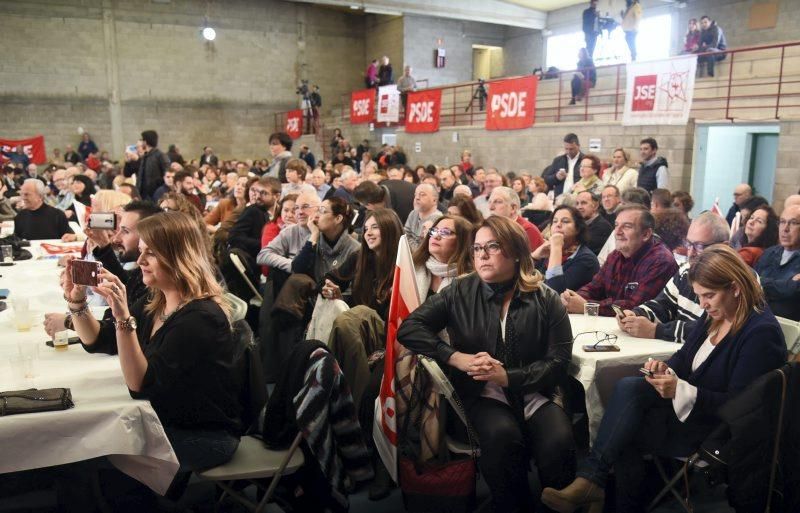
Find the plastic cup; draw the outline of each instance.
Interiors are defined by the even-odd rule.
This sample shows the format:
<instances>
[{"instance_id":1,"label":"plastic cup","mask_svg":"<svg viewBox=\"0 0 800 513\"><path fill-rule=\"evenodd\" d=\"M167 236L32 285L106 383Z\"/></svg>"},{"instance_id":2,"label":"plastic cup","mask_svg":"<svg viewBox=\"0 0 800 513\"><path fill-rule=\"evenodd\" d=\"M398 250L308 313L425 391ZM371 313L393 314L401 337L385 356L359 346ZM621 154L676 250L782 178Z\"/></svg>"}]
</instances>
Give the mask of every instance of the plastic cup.
<instances>
[{"instance_id":1,"label":"plastic cup","mask_svg":"<svg viewBox=\"0 0 800 513\"><path fill-rule=\"evenodd\" d=\"M10 301L13 311L13 323L17 331L23 332L30 331L33 322L32 313L30 309L30 303L27 297L12 296Z\"/></svg>"},{"instance_id":2,"label":"plastic cup","mask_svg":"<svg viewBox=\"0 0 800 513\"><path fill-rule=\"evenodd\" d=\"M584 304L584 315L596 317L599 316L599 310L600 306L599 303L592 302L588 302Z\"/></svg>"}]
</instances>

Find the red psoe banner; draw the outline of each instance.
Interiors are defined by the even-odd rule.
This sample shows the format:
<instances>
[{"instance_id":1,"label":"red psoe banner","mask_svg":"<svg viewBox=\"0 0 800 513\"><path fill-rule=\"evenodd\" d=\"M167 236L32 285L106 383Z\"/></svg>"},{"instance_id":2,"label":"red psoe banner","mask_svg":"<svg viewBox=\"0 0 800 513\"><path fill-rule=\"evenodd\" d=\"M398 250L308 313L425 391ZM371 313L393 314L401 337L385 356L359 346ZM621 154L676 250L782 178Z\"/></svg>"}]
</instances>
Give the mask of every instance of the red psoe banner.
<instances>
[{"instance_id":1,"label":"red psoe banner","mask_svg":"<svg viewBox=\"0 0 800 513\"><path fill-rule=\"evenodd\" d=\"M358 91L351 92L350 120L351 124L369 123L374 120L375 89L365 89Z\"/></svg>"},{"instance_id":2,"label":"red psoe banner","mask_svg":"<svg viewBox=\"0 0 800 513\"><path fill-rule=\"evenodd\" d=\"M488 88L488 106L485 125L486 130L505 130L529 128L533 125L538 78L534 76L525 77L491 82Z\"/></svg>"},{"instance_id":3,"label":"red psoe banner","mask_svg":"<svg viewBox=\"0 0 800 513\"><path fill-rule=\"evenodd\" d=\"M13 140L0 138L0 149L5 152L11 153L16 152L17 146L22 145L25 153L33 164L45 164L47 160L46 152L43 135L21 140ZM0 162L7 160L4 156L0 155Z\"/></svg>"},{"instance_id":4,"label":"red psoe banner","mask_svg":"<svg viewBox=\"0 0 800 513\"><path fill-rule=\"evenodd\" d=\"M424 133L435 132L439 130L441 107L441 89L429 90L409 93L407 97L406 111L405 130L408 133Z\"/></svg>"},{"instance_id":5,"label":"red psoe banner","mask_svg":"<svg viewBox=\"0 0 800 513\"><path fill-rule=\"evenodd\" d=\"M303 127L303 109L298 109L287 112L286 133L293 139L297 139L302 135Z\"/></svg>"}]
</instances>

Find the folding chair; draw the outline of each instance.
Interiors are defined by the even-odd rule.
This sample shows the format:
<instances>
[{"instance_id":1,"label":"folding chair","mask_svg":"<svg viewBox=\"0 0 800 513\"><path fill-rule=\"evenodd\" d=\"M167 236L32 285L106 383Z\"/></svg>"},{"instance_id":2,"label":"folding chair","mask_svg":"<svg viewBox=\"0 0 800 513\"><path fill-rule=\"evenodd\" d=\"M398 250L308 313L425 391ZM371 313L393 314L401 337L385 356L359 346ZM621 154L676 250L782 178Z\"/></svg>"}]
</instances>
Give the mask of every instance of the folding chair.
<instances>
[{"instance_id":1,"label":"folding chair","mask_svg":"<svg viewBox=\"0 0 800 513\"><path fill-rule=\"evenodd\" d=\"M305 461L302 451L297 450L302 440L302 433L298 433L289 449L281 451L277 451L266 448L262 440L251 436L242 437L233 459L222 465L197 473L199 478L213 482L222 489L223 493L217 501L216 510L228 494L256 513L262 513L272 498L282 476L292 474L302 467ZM257 504L234 486L235 481L246 481L262 489L266 489L258 479L272 478L262 499Z\"/></svg>"},{"instance_id":2,"label":"folding chair","mask_svg":"<svg viewBox=\"0 0 800 513\"><path fill-rule=\"evenodd\" d=\"M242 278L254 295L254 297L250 300L250 304L260 307L263 301L263 298L257 289L247 275L246 268L237 254L233 252L230 252L229 257L234 266L240 274Z\"/></svg>"},{"instance_id":3,"label":"folding chair","mask_svg":"<svg viewBox=\"0 0 800 513\"><path fill-rule=\"evenodd\" d=\"M242 436L238 447L232 459L227 463L196 473L199 478L213 482L223 490L216 504L217 510L228 494L254 512L261 512L272 499L276 488L282 476L292 474L302 467L305 461L302 451L297 450L302 440L302 433L298 433L288 450L276 450L268 449L260 438L253 436ZM253 342L253 336L248 324L243 319L233 323L234 334L242 352L241 358L245 359L246 375L242 394L239 399L244 408L242 419L245 430L251 429L259 423L259 417L266 401L266 389L258 351ZM243 489L237 482L243 481L266 490L264 497L257 503L253 502L243 493ZM273 478L268 486L255 480Z\"/></svg>"},{"instance_id":4,"label":"folding chair","mask_svg":"<svg viewBox=\"0 0 800 513\"><path fill-rule=\"evenodd\" d=\"M800 322L776 316L784 335L786 344L789 352L789 359L790 361L800 353Z\"/></svg>"},{"instance_id":5,"label":"folding chair","mask_svg":"<svg viewBox=\"0 0 800 513\"><path fill-rule=\"evenodd\" d=\"M658 456L653 456L653 461L656 468L665 485L647 507L647 511L652 511L668 493L672 494L686 513L692 513L692 509L689 503L689 498L684 498L675 487L681 479L685 479L688 487L689 474L692 469L702 469L710 466L707 462L701 459L698 453L696 453L687 458L683 457L674 459L683 463L681 468L671 479L667 474L665 469Z\"/></svg>"}]
</instances>

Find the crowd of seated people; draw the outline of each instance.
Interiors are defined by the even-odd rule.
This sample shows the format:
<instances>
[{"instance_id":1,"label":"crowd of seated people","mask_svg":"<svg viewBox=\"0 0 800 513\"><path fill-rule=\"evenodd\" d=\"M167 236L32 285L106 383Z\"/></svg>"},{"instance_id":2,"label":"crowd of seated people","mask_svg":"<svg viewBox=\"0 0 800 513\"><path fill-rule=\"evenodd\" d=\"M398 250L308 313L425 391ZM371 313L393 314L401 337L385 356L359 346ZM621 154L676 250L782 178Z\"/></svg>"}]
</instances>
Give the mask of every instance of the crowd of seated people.
<instances>
[{"instance_id":1,"label":"crowd of seated people","mask_svg":"<svg viewBox=\"0 0 800 513\"><path fill-rule=\"evenodd\" d=\"M786 359L786 347L774 315L800 321L800 194L773 208L745 184L735 187L730 219L696 204L688 192L670 189L668 165L653 138L642 138L637 165L623 147L605 156L583 153L575 133L563 137L563 151L538 175L480 167L466 150L459 165L410 167L399 161L397 148L369 149L369 140L352 149L339 133L335 148L354 157L332 162L294 158L291 138L282 132L269 135L270 160L223 160L206 146L200 159L185 161L177 150L160 153L157 134L149 129L123 163L101 161L98 176L78 153L31 176L9 164L2 170L2 193L14 211L14 234L23 239L59 239L83 242L83 257L103 262L102 285L89 289L71 284L68 259L62 285L69 314L47 313L43 322L48 333L75 328L86 351L116 353L131 396L151 400L182 466L173 488L185 487L186 473L225 462L234 454L242 428L242 372L225 293L253 299L252 285L263 299L246 318L257 340L268 383L279 383L307 330L314 329L338 363L372 462L370 498L378 501L391 491L391 478L371 439L374 408L384 370L383 355L399 245L408 242L420 305L399 327L398 379L411 378L415 354L429 355L447 369L480 444L479 465L498 511L530 511L538 501L526 480L531 456L545 491L541 500L554 511L566 511L602 500L610 471L625 476L616 496L619 511L639 503L641 447L685 455L714 427L716 407ZM676 342L676 354L668 360L646 363L653 376L623 379L617 387L587 461L579 462L569 414L559 399L568 376L574 335L568 314L583 314L586 302L598 302L600 316L616 317L618 329L632 337ZM114 213L118 220L116 231L91 230L77 216L88 211ZM421 415L417 428L433 439L440 433L435 415ZM87 307L101 304L108 307L102 319L94 319ZM709 373L695 372L716 351ZM243 273L231 262L233 254L246 265Z\"/></svg>"}]
</instances>

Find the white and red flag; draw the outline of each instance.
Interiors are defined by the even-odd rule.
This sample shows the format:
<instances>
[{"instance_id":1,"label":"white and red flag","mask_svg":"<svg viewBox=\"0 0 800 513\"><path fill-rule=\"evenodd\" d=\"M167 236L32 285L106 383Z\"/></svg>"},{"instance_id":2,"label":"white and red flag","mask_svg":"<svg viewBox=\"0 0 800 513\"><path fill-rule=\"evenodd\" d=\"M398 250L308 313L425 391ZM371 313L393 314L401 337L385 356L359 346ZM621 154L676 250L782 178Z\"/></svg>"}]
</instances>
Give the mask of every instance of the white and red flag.
<instances>
[{"instance_id":1,"label":"white and red flag","mask_svg":"<svg viewBox=\"0 0 800 513\"><path fill-rule=\"evenodd\" d=\"M395 363L396 355L400 354L402 347L397 341L397 333L400 323L419 306L420 302L417 287L411 250L405 235L400 238L397 254L396 264L386 330L386 344L384 362L384 374L379 395L375 402L375 420L373 428L374 441L379 454L393 480L397 483L397 443L396 379Z\"/></svg>"},{"instance_id":2,"label":"white and red flag","mask_svg":"<svg viewBox=\"0 0 800 513\"><path fill-rule=\"evenodd\" d=\"M719 198L717 197L714 202L710 210L710 211L719 215L722 217L725 217L721 210L719 202Z\"/></svg>"}]
</instances>

